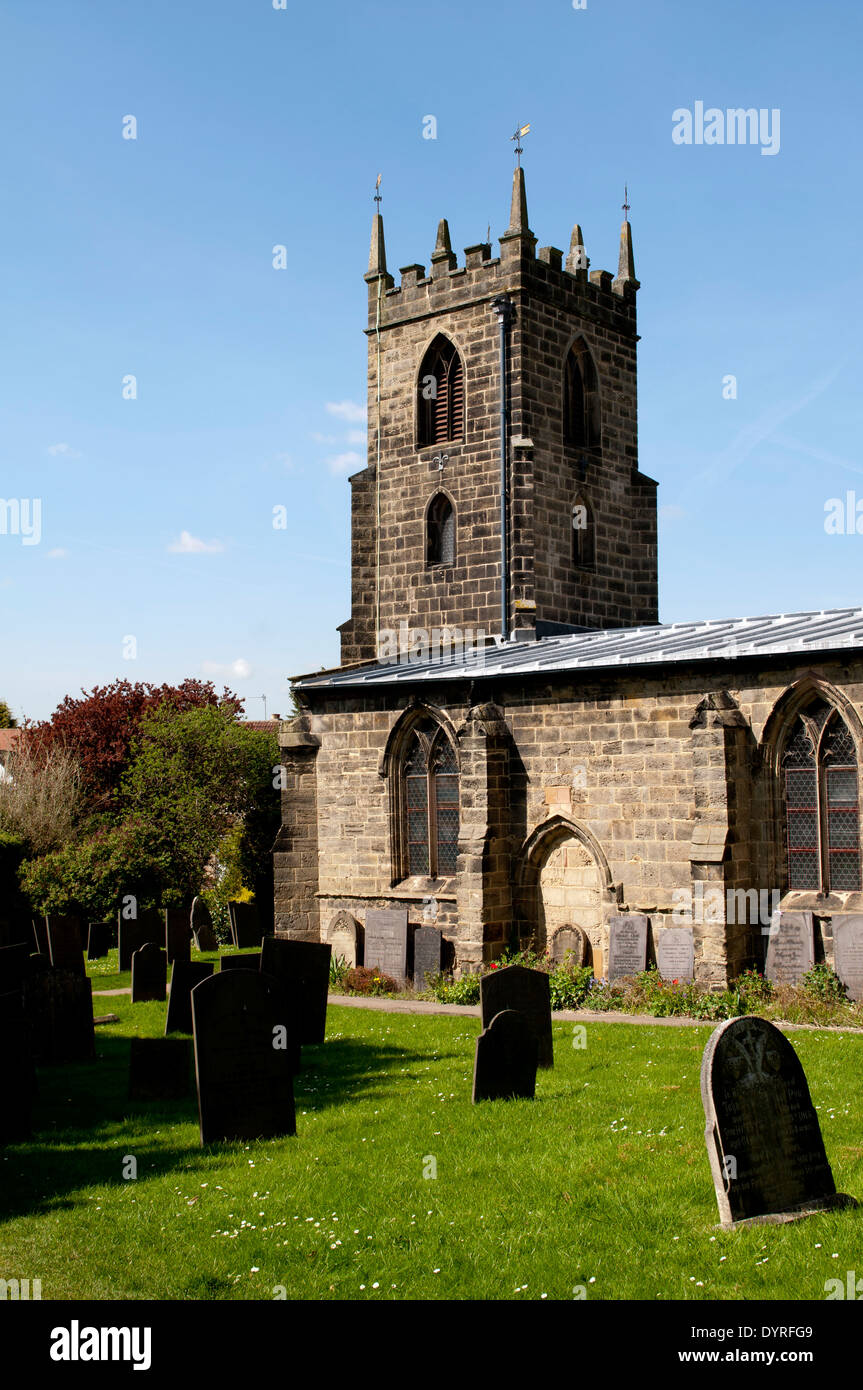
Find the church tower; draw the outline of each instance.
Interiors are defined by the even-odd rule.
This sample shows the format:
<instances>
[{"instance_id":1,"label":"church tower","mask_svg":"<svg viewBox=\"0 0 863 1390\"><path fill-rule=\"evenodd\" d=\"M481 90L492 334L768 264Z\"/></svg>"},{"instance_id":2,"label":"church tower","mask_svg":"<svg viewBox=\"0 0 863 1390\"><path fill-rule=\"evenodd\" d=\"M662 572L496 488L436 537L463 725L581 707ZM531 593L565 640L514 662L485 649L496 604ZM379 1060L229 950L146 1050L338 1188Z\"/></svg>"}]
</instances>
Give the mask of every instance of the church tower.
<instances>
[{"instance_id":1,"label":"church tower","mask_svg":"<svg viewBox=\"0 0 863 1390\"><path fill-rule=\"evenodd\" d=\"M458 266L446 220L440 221L429 275L422 264L403 266L398 289L387 269L382 216L374 216L368 274L368 465L352 478L352 612L341 628L343 665L376 659L381 634L408 628L473 630L522 640L586 629L629 627L657 623L656 483L637 469L636 292L631 230L625 211L617 276L589 268L580 227L573 228L568 255L553 246L539 248L529 227L524 172L514 172L510 221L495 259L487 242L465 248L465 265Z\"/></svg>"}]
</instances>

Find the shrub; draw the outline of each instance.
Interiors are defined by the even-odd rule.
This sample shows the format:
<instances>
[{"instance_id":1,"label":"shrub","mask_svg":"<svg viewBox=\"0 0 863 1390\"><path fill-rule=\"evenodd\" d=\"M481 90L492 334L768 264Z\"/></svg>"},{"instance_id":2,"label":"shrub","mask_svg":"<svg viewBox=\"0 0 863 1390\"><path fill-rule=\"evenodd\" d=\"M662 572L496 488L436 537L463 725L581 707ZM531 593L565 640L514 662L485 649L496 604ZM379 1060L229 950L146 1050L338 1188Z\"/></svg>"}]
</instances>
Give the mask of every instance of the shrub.
<instances>
[{"instance_id":1,"label":"shrub","mask_svg":"<svg viewBox=\"0 0 863 1390\"><path fill-rule=\"evenodd\" d=\"M355 967L347 971L344 977L344 986L349 993L375 996L398 993L398 987L396 981L376 968Z\"/></svg>"},{"instance_id":2,"label":"shrub","mask_svg":"<svg viewBox=\"0 0 863 1390\"><path fill-rule=\"evenodd\" d=\"M552 1010L567 1009L575 1009L581 1007L590 992L593 981L591 967L570 965L565 960L564 964L551 971L549 977Z\"/></svg>"},{"instance_id":3,"label":"shrub","mask_svg":"<svg viewBox=\"0 0 863 1390\"><path fill-rule=\"evenodd\" d=\"M329 973L329 981L331 986L344 986L347 976L351 969L345 957L340 955L331 955Z\"/></svg>"},{"instance_id":4,"label":"shrub","mask_svg":"<svg viewBox=\"0 0 863 1390\"><path fill-rule=\"evenodd\" d=\"M824 962L819 962L809 971L804 974L801 979L801 984L806 993L819 1000L832 1003L844 1002L847 994L847 988L833 970Z\"/></svg>"},{"instance_id":5,"label":"shrub","mask_svg":"<svg viewBox=\"0 0 863 1390\"><path fill-rule=\"evenodd\" d=\"M480 974L475 972L466 973L457 981L442 973L427 976L428 988L437 1002L450 1004L475 1005L480 1002Z\"/></svg>"},{"instance_id":6,"label":"shrub","mask_svg":"<svg viewBox=\"0 0 863 1390\"><path fill-rule=\"evenodd\" d=\"M6 775L0 783L0 830L26 842L32 855L40 855L62 847L72 839L83 806L80 765L70 750L59 744L46 751L40 750L30 737L22 734L9 755L6 767Z\"/></svg>"}]
</instances>

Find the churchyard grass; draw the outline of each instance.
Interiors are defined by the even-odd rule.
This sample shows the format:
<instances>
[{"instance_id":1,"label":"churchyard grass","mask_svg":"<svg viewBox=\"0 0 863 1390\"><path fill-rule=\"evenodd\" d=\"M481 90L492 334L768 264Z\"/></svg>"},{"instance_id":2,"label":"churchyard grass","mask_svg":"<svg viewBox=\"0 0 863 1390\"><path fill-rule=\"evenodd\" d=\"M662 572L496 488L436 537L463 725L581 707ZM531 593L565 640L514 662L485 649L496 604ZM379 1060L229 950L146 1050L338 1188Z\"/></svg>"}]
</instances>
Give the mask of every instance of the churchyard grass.
<instances>
[{"instance_id":1,"label":"churchyard grass","mask_svg":"<svg viewBox=\"0 0 863 1390\"><path fill-rule=\"evenodd\" d=\"M2 1277L41 1278L44 1299L274 1299L490 1299L696 1299L825 1299L825 1280L863 1273L863 1210L823 1214L794 1223L721 1232L703 1136L698 1070L711 1025L672 1027L599 1022L586 1025L583 1048L572 1024L554 1023L555 1068L537 1073L536 1100L471 1104L471 1076L479 1019L382 1013L331 1005L326 1044L304 1049L304 1066L296 1081L297 1137L200 1149L195 1100L131 1103L127 1098L129 1038L162 1035L166 1006L117 996L95 1004L119 1015L119 1023L97 1028L97 1063L41 1068L35 1139L0 1153ZM806 1071L838 1189L863 1199L863 1152L858 1103L863 1037L849 1033L796 1032L789 1035ZM137 1159L137 1180L122 1178L128 1156Z\"/></svg>"}]
</instances>

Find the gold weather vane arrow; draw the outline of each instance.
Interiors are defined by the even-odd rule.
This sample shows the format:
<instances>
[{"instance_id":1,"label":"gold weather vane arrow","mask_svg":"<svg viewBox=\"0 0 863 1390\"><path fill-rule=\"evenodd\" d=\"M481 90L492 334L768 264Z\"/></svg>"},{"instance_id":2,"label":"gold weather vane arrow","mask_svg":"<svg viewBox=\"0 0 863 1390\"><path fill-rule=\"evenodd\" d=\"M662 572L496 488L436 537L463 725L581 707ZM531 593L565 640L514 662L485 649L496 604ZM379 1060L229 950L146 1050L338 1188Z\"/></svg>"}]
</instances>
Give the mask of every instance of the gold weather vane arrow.
<instances>
[{"instance_id":1,"label":"gold weather vane arrow","mask_svg":"<svg viewBox=\"0 0 863 1390\"><path fill-rule=\"evenodd\" d=\"M520 126L510 138L516 142L516 147L517 167L520 167L520 156L523 151L520 141L523 136L530 132L530 123Z\"/></svg>"}]
</instances>

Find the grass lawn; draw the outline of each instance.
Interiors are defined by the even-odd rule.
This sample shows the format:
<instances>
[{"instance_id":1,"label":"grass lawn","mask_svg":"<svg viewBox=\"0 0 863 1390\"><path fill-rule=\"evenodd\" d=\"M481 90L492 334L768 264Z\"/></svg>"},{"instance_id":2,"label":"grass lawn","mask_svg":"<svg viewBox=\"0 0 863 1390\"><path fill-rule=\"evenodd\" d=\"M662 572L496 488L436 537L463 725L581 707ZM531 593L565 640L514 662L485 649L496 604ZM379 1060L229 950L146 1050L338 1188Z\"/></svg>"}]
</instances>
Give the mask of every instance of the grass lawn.
<instances>
[{"instance_id":1,"label":"grass lawn","mask_svg":"<svg viewBox=\"0 0 863 1390\"><path fill-rule=\"evenodd\" d=\"M127 1100L129 1037L162 1035L165 1004L138 1004L120 996L96 1002L96 1012L116 1012L121 1022L97 1029L98 1063L41 1069L35 1140L0 1152L0 1277L41 1278L43 1299L272 1299L280 1285L289 1299L572 1299L579 1285L590 1299L825 1299L824 1282L860 1266L863 1210L819 1215L796 1223L727 1233L716 1230L717 1211L703 1137L698 1069L711 1025L674 1027L589 1023L586 1049L574 1049L572 1024L554 1024L556 1069L538 1074L536 1100L470 1105L471 1074L479 1019L391 1014L331 1006L326 1045L307 1049L296 1086L298 1134L294 1139L199 1148L196 1102L146 1103ZM863 1138L859 1125L863 1036L799 1031L789 1035L807 1073L839 1190L863 1199ZM138 1158L137 1181L121 1177L126 1154Z\"/></svg>"}]
</instances>

